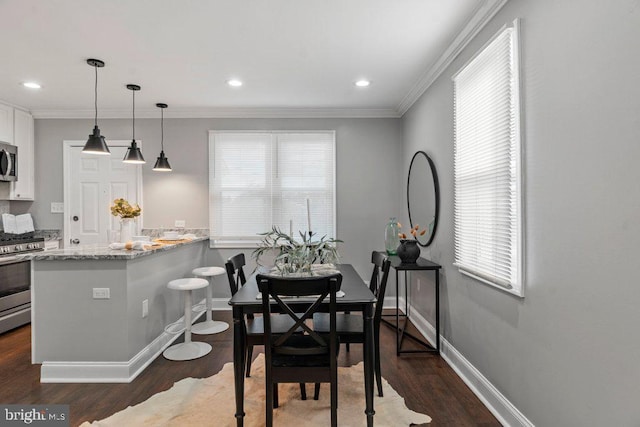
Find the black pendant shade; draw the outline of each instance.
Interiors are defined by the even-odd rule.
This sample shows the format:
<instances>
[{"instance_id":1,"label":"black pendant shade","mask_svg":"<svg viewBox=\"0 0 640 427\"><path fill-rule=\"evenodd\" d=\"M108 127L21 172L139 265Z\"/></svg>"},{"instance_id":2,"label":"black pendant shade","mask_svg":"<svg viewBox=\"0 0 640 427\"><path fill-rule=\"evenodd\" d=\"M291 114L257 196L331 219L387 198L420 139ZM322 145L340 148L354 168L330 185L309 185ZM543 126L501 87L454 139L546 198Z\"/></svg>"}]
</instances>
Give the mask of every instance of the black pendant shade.
<instances>
[{"instance_id":1,"label":"black pendant shade","mask_svg":"<svg viewBox=\"0 0 640 427\"><path fill-rule=\"evenodd\" d=\"M127 89L131 90L133 95L133 120L132 124L133 132L132 141L130 146L127 151L123 160L124 163L138 164L142 164L146 163L142 154L135 140L135 92L141 89L140 85L128 84Z\"/></svg>"},{"instance_id":2,"label":"black pendant shade","mask_svg":"<svg viewBox=\"0 0 640 427\"><path fill-rule=\"evenodd\" d=\"M104 137L100 133L97 123L97 69L105 66L103 61L96 59L88 59L87 64L95 68L95 87L94 94L95 116L95 123L93 133L89 137L82 151L84 153L102 155L109 155L111 154Z\"/></svg>"},{"instance_id":3,"label":"black pendant shade","mask_svg":"<svg viewBox=\"0 0 640 427\"><path fill-rule=\"evenodd\" d=\"M164 109L168 107L168 105L163 103L159 103L155 105L161 109L161 150L160 155L157 160L153 168L154 171L159 171L166 172L173 171L165 155L163 147L163 113Z\"/></svg>"},{"instance_id":4,"label":"black pendant shade","mask_svg":"<svg viewBox=\"0 0 640 427\"><path fill-rule=\"evenodd\" d=\"M172 169L169 163L167 158L165 156L164 151L161 151L160 156L158 157L153 169L155 171L164 171L168 172L173 170Z\"/></svg>"}]
</instances>

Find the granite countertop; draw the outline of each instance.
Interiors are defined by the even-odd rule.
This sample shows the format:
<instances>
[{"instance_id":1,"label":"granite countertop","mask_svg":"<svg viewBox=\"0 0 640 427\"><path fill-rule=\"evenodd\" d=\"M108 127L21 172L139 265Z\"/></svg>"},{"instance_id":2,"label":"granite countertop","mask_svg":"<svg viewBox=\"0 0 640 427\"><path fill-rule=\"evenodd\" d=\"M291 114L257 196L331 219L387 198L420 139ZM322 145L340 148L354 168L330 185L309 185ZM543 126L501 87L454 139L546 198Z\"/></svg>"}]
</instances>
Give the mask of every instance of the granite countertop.
<instances>
[{"instance_id":1,"label":"granite countertop","mask_svg":"<svg viewBox=\"0 0 640 427\"><path fill-rule=\"evenodd\" d=\"M69 248L23 254L18 256L19 259L25 259L39 261L64 260L130 260L151 255L155 253L173 250L178 247L208 240L208 237L197 237L187 242L179 242L175 244L167 244L165 243L161 246L154 246L147 250L115 250L111 249L106 245L91 245Z\"/></svg>"}]
</instances>

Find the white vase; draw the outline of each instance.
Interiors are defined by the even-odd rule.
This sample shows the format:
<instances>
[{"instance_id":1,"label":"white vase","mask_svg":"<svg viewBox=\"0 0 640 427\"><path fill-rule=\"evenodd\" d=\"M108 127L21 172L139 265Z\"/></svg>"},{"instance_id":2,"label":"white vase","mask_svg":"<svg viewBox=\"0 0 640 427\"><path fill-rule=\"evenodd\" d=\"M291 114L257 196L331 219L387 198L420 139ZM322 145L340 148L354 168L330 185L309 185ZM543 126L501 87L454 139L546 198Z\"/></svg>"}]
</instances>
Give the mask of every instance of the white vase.
<instances>
[{"instance_id":1,"label":"white vase","mask_svg":"<svg viewBox=\"0 0 640 427\"><path fill-rule=\"evenodd\" d=\"M135 235L135 220L132 218L122 218L120 222L120 239L121 243L125 243L132 240L133 235Z\"/></svg>"}]
</instances>

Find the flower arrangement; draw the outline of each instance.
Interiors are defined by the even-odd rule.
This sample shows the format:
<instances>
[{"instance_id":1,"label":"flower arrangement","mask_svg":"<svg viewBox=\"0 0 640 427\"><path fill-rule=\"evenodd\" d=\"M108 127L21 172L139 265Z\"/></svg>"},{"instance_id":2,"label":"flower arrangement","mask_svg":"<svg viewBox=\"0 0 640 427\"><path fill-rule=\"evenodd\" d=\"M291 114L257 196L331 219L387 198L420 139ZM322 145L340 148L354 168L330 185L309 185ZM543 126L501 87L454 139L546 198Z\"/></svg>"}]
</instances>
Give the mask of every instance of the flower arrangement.
<instances>
[{"instance_id":1,"label":"flower arrangement","mask_svg":"<svg viewBox=\"0 0 640 427\"><path fill-rule=\"evenodd\" d=\"M140 216L141 212L140 206L137 203L134 208L128 201L122 198L118 198L113 201L113 204L110 208L111 214L114 216L118 216L122 219L129 218L134 218Z\"/></svg>"},{"instance_id":2,"label":"flower arrangement","mask_svg":"<svg viewBox=\"0 0 640 427\"><path fill-rule=\"evenodd\" d=\"M336 243L340 243L343 241L332 238L327 239L325 235L319 240L313 240L315 233L306 234L308 233L299 232L301 240L297 240L274 226L271 231L258 234L264 236L257 249L253 251L252 255L256 261L257 266L262 266L260 258L267 252L276 251L275 266L279 274L284 275L294 273L306 273L311 274L311 268L313 263L326 264L337 263L339 256L337 250Z\"/></svg>"},{"instance_id":3,"label":"flower arrangement","mask_svg":"<svg viewBox=\"0 0 640 427\"><path fill-rule=\"evenodd\" d=\"M414 239L417 239L417 235L422 236L426 233L427 229L422 229L422 231L420 231L420 229L419 225L415 225L408 233L414 237ZM403 233L399 233L398 235L400 239L408 239L407 234ZM402 226L399 222L398 224L398 228L401 228Z\"/></svg>"}]
</instances>

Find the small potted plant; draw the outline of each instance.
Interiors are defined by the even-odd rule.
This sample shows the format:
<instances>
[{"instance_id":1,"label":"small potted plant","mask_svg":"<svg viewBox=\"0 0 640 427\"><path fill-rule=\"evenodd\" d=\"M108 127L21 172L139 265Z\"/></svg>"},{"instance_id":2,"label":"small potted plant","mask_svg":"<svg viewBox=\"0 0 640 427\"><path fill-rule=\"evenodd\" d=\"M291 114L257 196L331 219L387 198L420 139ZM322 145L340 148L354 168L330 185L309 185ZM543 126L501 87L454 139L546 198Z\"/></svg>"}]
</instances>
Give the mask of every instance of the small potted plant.
<instances>
[{"instance_id":1,"label":"small potted plant","mask_svg":"<svg viewBox=\"0 0 640 427\"><path fill-rule=\"evenodd\" d=\"M290 275L295 274L312 275L312 265L317 264L335 264L338 260L338 254L336 244L343 241L324 236L318 240L314 240L315 233L306 234L301 231L299 240L283 232L278 228L274 226L271 231L259 234L264 237L258 247L252 254L258 266L263 266L260 259L264 254L274 252L276 256L274 261L277 272L281 275Z\"/></svg>"},{"instance_id":2,"label":"small potted plant","mask_svg":"<svg viewBox=\"0 0 640 427\"><path fill-rule=\"evenodd\" d=\"M140 206L137 203L134 208L128 201L122 198L116 198L110 208L111 214L120 218L120 241L124 243L130 241L135 233L134 231L135 225L134 221L136 217L140 216L141 212Z\"/></svg>"},{"instance_id":3,"label":"small potted plant","mask_svg":"<svg viewBox=\"0 0 640 427\"><path fill-rule=\"evenodd\" d=\"M415 263L419 257L421 252L417 244L417 235L423 236L426 232L426 229L420 230L419 225L415 225L408 233L414 238L408 238L407 234L403 233L399 233L400 243L397 250L397 254L403 263ZM397 224L401 227L401 224Z\"/></svg>"}]
</instances>

